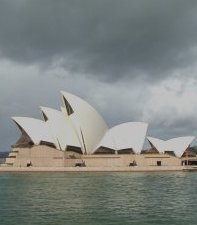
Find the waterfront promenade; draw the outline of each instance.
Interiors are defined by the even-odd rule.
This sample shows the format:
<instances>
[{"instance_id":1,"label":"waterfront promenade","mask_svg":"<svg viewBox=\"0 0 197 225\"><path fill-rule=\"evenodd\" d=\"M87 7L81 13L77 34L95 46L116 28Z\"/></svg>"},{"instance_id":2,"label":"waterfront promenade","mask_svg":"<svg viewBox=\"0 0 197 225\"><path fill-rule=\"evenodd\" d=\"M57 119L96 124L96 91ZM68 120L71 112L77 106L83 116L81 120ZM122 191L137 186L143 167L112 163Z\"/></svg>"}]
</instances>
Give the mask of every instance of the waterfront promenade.
<instances>
[{"instance_id":1,"label":"waterfront promenade","mask_svg":"<svg viewBox=\"0 0 197 225\"><path fill-rule=\"evenodd\" d=\"M145 166L125 167L17 167L5 166L1 166L0 168L0 172L147 172L166 171L180 171L195 170L196 168L189 166Z\"/></svg>"}]
</instances>

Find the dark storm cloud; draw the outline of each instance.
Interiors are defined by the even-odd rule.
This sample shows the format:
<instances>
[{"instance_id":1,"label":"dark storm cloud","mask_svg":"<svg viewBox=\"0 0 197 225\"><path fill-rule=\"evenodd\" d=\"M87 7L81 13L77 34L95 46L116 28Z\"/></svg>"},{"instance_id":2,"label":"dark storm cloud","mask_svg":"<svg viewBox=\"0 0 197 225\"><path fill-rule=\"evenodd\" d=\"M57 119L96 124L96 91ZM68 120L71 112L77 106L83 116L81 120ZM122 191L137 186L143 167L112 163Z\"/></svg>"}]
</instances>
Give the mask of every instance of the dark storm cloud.
<instances>
[{"instance_id":1,"label":"dark storm cloud","mask_svg":"<svg viewBox=\"0 0 197 225\"><path fill-rule=\"evenodd\" d=\"M163 140L168 140L168 139L180 137L185 136L192 136L197 137L197 134L196 123L193 122L196 121L196 118L192 117L194 118L185 118L184 120L180 119L179 119L175 121L171 124L167 126L166 125L165 123L161 123L156 126L153 125L155 124L150 124L149 126L148 135L146 136L150 135L150 136L159 138ZM197 140L195 139L193 143L193 145L197 145Z\"/></svg>"},{"instance_id":2,"label":"dark storm cloud","mask_svg":"<svg viewBox=\"0 0 197 225\"><path fill-rule=\"evenodd\" d=\"M187 135L197 136L197 97L197 64L197 1L193 0L77 0L0 0L0 128L0 150L9 149L11 144L15 143L17 136L15 125L11 121L10 116L26 116L40 118L39 104L58 109L60 105L59 97L59 90L64 90L82 97L100 112L110 127L123 122L134 121L143 121L149 123L148 135L164 139Z\"/></svg>"},{"instance_id":3,"label":"dark storm cloud","mask_svg":"<svg viewBox=\"0 0 197 225\"><path fill-rule=\"evenodd\" d=\"M29 0L31 1L17 0L14 1L0 0L0 56L4 57L24 63L37 63L49 66L48 62L61 61L61 65L72 72L77 72L103 76L102 79L112 81L124 76L134 76L142 74L154 79L168 73L168 71L193 63L193 59L190 53L191 49L197 44L197 1L171 0L138 0L134 1L126 0L121 1L117 0L101 0L97 1L87 0L80 1L72 0L60 0L56 1L48 0Z\"/></svg>"}]
</instances>

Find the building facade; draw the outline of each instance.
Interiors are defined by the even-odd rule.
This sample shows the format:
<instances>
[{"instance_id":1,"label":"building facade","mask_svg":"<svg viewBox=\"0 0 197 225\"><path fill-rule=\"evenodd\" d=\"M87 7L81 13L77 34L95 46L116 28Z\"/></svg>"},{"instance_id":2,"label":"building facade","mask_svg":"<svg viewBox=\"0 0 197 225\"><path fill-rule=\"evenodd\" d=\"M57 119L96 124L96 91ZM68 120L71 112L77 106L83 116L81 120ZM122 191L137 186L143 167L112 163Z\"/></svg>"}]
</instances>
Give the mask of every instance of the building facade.
<instances>
[{"instance_id":1,"label":"building facade","mask_svg":"<svg viewBox=\"0 0 197 225\"><path fill-rule=\"evenodd\" d=\"M77 166L98 167L117 167L140 166L181 166L187 161L189 156L195 161L196 155L183 154L188 151L188 149L194 137L190 136L186 137L181 137L165 141L156 138L146 137L150 144L150 148L146 151L142 151L148 127L148 124L143 122L131 122L125 123L109 128L102 117L92 106L82 99L76 96L66 92L61 92L63 102L63 106L60 111L46 107L41 107L41 111L43 116L43 120L26 117L12 117L13 120L21 131L21 136L17 142L12 147L12 151L6 160L6 165L17 167L25 167L29 166L38 167L73 167Z\"/></svg>"}]
</instances>

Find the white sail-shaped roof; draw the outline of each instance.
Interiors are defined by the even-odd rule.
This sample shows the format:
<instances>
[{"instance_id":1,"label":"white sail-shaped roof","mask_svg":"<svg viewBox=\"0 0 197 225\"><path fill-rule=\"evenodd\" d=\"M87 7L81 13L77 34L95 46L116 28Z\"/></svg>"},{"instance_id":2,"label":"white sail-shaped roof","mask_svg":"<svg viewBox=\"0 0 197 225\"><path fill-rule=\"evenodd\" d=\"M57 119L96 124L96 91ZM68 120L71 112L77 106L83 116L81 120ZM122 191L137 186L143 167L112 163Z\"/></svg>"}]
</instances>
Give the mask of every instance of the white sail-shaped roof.
<instances>
[{"instance_id":1,"label":"white sail-shaped roof","mask_svg":"<svg viewBox=\"0 0 197 225\"><path fill-rule=\"evenodd\" d=\"M81 147L82 152L85 153L84 145L83 140L83 136L82 138L80 124L78 122L78 120L77 120L75 115L73 114L68 116L68 113L66 108L65 107L61 107L61 110L63 114L65 117L70 119L70 122L72 125L76 135Z\"/></svg>"},{"instance_id":2,"label":"white sail-shaped roof","mask_svg":"<svg viewBox=\"0 0 197 225\"><path fill-rule=\"evenodd\" d=\"M108 148L113 150L117 150L117 147L114 141L114 139L110 128L105 134L99 143L95 150L96 150L101 147L103 147Z\"/></svg>"},{"instance_id":3,"label":"white sail-shaped roof","mask_svg":"<svg viewBox=\"0 0 197 225\"><path fill-rule=\"evenodd\" d=\"M41 107L41 109L43 113L46 120L46 122L49 128L50 128L54 138L57 140L60 146L58 147L62 150L66 150L67 146L81 147L81 145L77 137L77 135L71 122L68 116L62 112L57 110L46 107Z\"/></svg>"},{"instance_id":4,"label":"white sail-shaped roof","mask_svg":"<svg viewBox=\"0 0 197 225\"><path fill-rule=\"evenodd\" d=\"M76 131L77 132L81 142L83 143L83 152L89 154L93 151L100 141L101 139L104 135L108 128L105 122L99 113L90 105L87 102L80 98L69 93L65 92L61 92L63 96L65 106L67 110L67 112L72 121Z\"/></svg>"},{"instance_id":5,"label":"white sail-shaped roof","mask_svg":"<svg viewBox=\"0 0 197 225\"><path fill-rule=\"evenodd\" d=\"M181 157L186 149L187 149L192 142L195 138L196 137L190 136L184 136L186 137L181 137L170 139L166 141L164 141L160 139L149 137L147 137L147 138L156 149L161 152L168 151L173 151L175 153L177 157Z\"/></svg>"},{"instance_id":6,"label":"white sail-shaped roof","mask_svg":"<svg viewBox=\"0 0 197 225\"><path fill-rule=\"evenodd\" d=\"M43 141L44 142L52 143L52 144L56 145L56 143L52 135L45 122L37 119L25 117L12 117L12 118L17 125L24 130L31 139L32 140L34 144L39 144Z\"/></svg>"},{"instance_id":7,"label":"white sail-shaped roof","mask_svg":"<svg viewBox=\"0 0 197 225\"><path fill-rule=\"evenodd\" d=\"M159 139L151 137L146 137L151 144L160 152L163 152L167 150L166 147L166 141Z\"/></svg>"},{"instance_id":8,"label":"white sail-shaped roof","mask_svg":"<svg viewBox=\"0 0 197 225\"><path fill-rule=\"evenodd\" d=\"M116 150L121 150L125 149L132 148L134 152L139 153L141 152L144 142L148 126L148 124L147 123L139 122L127 122L129 123L124 123L116 126L107 131L105 135L100 142L96 149L100 147L105 147Z\"/></svg>"}]
</instances>

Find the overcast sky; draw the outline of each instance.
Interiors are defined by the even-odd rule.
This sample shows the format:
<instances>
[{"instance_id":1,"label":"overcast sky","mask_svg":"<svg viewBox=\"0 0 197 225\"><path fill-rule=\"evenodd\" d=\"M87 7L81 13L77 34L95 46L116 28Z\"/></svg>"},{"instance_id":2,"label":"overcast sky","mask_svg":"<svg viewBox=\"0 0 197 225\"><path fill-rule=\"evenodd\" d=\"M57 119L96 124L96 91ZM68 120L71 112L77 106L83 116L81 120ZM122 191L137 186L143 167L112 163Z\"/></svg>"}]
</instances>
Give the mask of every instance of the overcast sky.
<instances>
[{"instance_id":1,"label":"overcast sky","mask_svg":"<svg viewBox=\"0 0 197 225\"><path fill-rule=\"evenodd\" d=\"M0 0L0 151L10 150L10 145L15 143L20 134L10 116L26 116L42 119L39 106L46 106L59 109L62 104L60 90L67 91L82 97L100 112L110 127L123 122L134 121L143 121L149 123L148 135L158 138L167 139L180 136L191 135L197 136L197 1L192 0L71 0Z\"/></svg>"}]
</instances>

